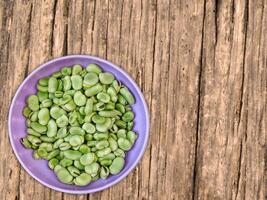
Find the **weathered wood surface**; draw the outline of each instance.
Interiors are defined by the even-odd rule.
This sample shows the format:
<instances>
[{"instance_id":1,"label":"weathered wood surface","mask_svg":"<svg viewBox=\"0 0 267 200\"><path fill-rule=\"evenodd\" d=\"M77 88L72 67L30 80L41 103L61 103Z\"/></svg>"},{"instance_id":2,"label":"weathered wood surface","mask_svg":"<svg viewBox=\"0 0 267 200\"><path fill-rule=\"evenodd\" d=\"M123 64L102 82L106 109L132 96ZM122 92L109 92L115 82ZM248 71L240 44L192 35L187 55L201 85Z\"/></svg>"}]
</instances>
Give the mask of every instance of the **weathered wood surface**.
<instances>
[{"instance_id":1,"label":"weathered wood surface","mask_svg":"<svg viewBox=\"0 0 267 200\"><path fill-rule=\"evenodd\" d=\"M0 5L0 93L1 97L0 116L0 200L54 199L59 200L134 199L224 199L238 199L257 200L266 198L266 169L267 149L266 145L267 113L267 0L194 0L188 1L168 0L86 0L82 1L54 0L41 1L37 0L1 0ZM60 193L45 187L33 179L21 168L12 151L8 136L7 117L11 100L18 86L31 71L47 60L67 54L86 54L95 55L109 60L129 72L141 88L148 104L151 117L150 140L143 159L134 171L120 183L104 191L88 195L73 195Z\"/></svg>"}]
</instances>

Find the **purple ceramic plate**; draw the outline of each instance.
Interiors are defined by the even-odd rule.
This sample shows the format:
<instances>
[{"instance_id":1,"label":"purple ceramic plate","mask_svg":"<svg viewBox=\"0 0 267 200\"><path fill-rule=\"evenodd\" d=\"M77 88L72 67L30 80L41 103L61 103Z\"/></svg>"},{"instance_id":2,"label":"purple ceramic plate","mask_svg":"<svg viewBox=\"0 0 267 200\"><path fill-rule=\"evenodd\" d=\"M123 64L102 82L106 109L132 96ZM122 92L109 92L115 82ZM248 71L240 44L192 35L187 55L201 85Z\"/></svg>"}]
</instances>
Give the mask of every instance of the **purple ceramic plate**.
<instances>
[{"instance_id":1,"label":"purple ceramic plate","mask_svg":"<svg viewBox=\"0 0 267 200\"><path fill-rule=\"evenodd\" d=\"M117 66L105 60L95 57L83 55L72 55L70 56L61 57L50 61L42 65L32 72L23 82L18 89L12 101L9 113L9 119L8 123L9 127L9 135L11 144L17 158L23 167L30 175L41 183L48 187L58 191L76 194L83 194L96 192L107 188L117 183L127 176L134 168L142 157L148 141L149 133L149 116L147 106L144 98L139 88L129 75ZM32 150L25 149L20 143L20 139L26 135L26 128L25 119L22 114L22 112L28 95L36 93L36 86L38 79L50 75L54 72L58 71L65 66L71 66L75 64L80 64L85 67L90 63L95 63L100 65L103 70L113 73L118 81L119 79L123 84L127 86L134 96L137 102L132 107L135 114L134 127L134 131L138 133L138 137L132 149L128 152L127 152L125 165L123 170L119 174L110 176L105 180L101 179L88 185L83 187L63 184L58 181L53 171L48 168L48 164L46 160L34 160L32 157Z\"/></svg>"}]
</instances>

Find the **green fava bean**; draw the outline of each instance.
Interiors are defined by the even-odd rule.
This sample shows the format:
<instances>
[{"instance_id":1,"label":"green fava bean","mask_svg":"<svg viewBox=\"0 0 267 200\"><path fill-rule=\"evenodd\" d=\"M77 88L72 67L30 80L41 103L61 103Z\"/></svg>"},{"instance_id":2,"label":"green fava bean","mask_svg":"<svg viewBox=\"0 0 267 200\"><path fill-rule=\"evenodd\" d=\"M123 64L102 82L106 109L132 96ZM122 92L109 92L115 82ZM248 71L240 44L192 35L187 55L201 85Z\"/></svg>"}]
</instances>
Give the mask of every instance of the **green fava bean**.
<instances>
[{"instance_id":1,"label":"green fava bean","mask_svg":"<svg viewBox=\"0 0 267 200\"><path fill-rule=\"evenodd\" d=\"M48 99L48 94L49 93L45 92L38 91L37 94L37 96L39 100L39 102L43 102L44 100Z\"/></svg>"},{"instance_id":2,"label":"green fava bean","mask_svg":"<svg viewBox=\"0 0 267 200\"><path fill-rule=\"evenodd\" d=\"M118 127L125 129L127 128L127 126L126 122L125 122L121 120L116 120L115 123Z\"/></svg>"},{"instance_id":3,"label":"green fava bean","mask_svg":"<svg viewBox=\"0 0 267 200\"><path fill-rule=\"evenodd\" d=\"M59 162L59 160L55 158L51 158L53 159L49 160L48 165L50 169L54 169L56 165L57 166Z\"/></svg>"},{"instance_id":4,"label":"green fava bean","mask_svg":"<svg viewBox=\"0 0 267 200\"><path fill-rule=\"evenodd\" d=\"M68 142L64 142L59 145L59 149L62 151L67 150L71 148L71 146Z\"/></svg>"},{"instance_id":5,"label":"green fava bean","mask_svg":"<svg viewBox=\"0 0 267 200\"><path fill-rule=\"evenodd\" d=\"M122 115L119 111L115 110L111 110L113 111L100 111L98 114L103 117L112 117L121 116Z\"/></svg>"},{"instance_id":6,"label":"green fava bean","mask_svg":"<svg viewBox=\"0 0 267 200\"><path fill-rule=\"evenodd\" d=\"M95 133L93 136L94 139L98 141L95 142L102 140L107 140L108 138L108 133Z\"/></svg>"},{"instance_id":7,"label":"green fava bean","mask_svg":"<svg viewBox=\"0 0 267 200\"><path fill-rule=\"evenodd\" d=\"M126 138L126 130L125 129L121 129L117 131L117 137L120 138Z\"/></svg>"},{"instance_id":8,"label":"green fava bean","mask_svg":"<svg viewBox=\"0 0 267 200\"><path fill-rule=\"evenodd\" d=\"M60 71L56 72L55 71L52 75L52 77L58 78L62 77L62 75Z\"/></svg>"},{"instance_id":9,"label":"green fava bean","mask_svg":"<svg viewBox=\"0 0 267 200\"><path fill-rule=\"evenodd\" d=\"M65 158L64 158L60 161L60 165L64 167L67 167L72 165L73 164L73 160Z\"/></svg>"},{"instance_id":10,"label":"green fava bean","mask_svg":"<svg viewBox=\"0 0 267 200\"><path fill-rule=\"evenodd\" d=\"M64 93L61 91L57 91L54 93L55 97L59 98L62 97Z\"/></svg>"},{"instance_id":11,"label":"green fava bean","mask_svg":"<svg viewBox=\"0 0 267 200\"><path fill-rule=\"evenodd\" d=\"M105 166L102 166L100 170L100 176L102 179L106 179L108 177L109 173L109 168Z\"/></svg>"},{"instance_id":12,"label":"green fava bean","mask_svg":"<svg viewBox=\"0 0 267 200\"><path fill-rule=\"evenodd\" d=\"M115 103L109 102L108 102L105 107L106 110L114 110L115 108Z\"/></svg>"},{"instance_id":13,"label":"green fava bean","mask_svg":"<svg viewBox=\"0 0 267 200\"><path fill-rule=\"evenodd\" d=\"M77 91L74 95L74 98L73 99L75 104L79 106L84 106L86 103L86 99L85 95L83 95L81 91Z\"/></svg>"},{"instance_id":14,"label":"green fava bean","mask_svg":"<svg viewBox=\"0 0 267 200\"><path fill-rule=\"evenodd\" d=\"M35 111L39 110L39 100L37 96L35 95L30 95L27 100L28 107L33 111Z\"/></svg>"},{"instance_id":15,"label":"green fava bean","mask_svg":"<svg viewBox=\"0 0 267 200\"><path fill-rule=\"evenodd\" d=\"M110 137L108 140L109 144L110 147L112 151L116 151L118 149L118 145L115 139L114 139Z\"/></svg>"},{"instance_id":16,"label":"green fava bean","mask_svg":"<svg viewBox=\"0 0 267 200\"><path fill-rule=\"evenodd\" d=\"M81 65L77 64L75 65L74 65L72 69L72 73L73 75L78 74L82 71L82 69Z\"/></svg>"},{"instance_id":17,"label":"green fava bean","mask_svg":"<svg viewBox=\"0 0 267 200\"><path fill-rule=\"evenodd\" d=\"M81 76L77 75L72 75L71 78L72 88L75 90L80 90L82 87L82 83L83 81Z\"/></svg>"},{"instance_id":18,"label":"green fava bean","mask_svg":"<svg viewBox=\"0 0 267 200\"><path fill-rule=\"evenodd\" d=\"M93 174L97 174L100 168L100 165L98 163L94 162L95 163L91 163L90 165L85 166L85 172L91 175Z\"/></svg>"},{"instance_id":19,"label":"green fava bean","mask_svg":"<svg viewBox=\"0 0 267 200\"><path fill-rule=\"evenodd\" d=\"M58 106L53 106L50 110L50 114L52 118L57 119L64 114L66 114L66 111L65 111Z\"/></svg>"},{"instance_id":20,"label":"green fava bean","mask_svg":"<svg viewBox=\"0 0 267 200\"><path fill-rule=\"evenodd\" d=\"M99 75L99 79L102 84L107 84L105 85L111 84L114 79L114 76L110 73L106 72L104 73L100 73Z\"/></svg>"},{"instance_id":21,"label":"green fava bean","mask_svg":"<svg viewBox=\"0 0 267 200\"><path fill-rule=\"evenodd\" d=\"M92 177L88 174L87 173L83 173L81 174L77 177L74 179L74 181L75 185L82 186L88 185L91 181Z\"/></svg>"},{"instance_id":22,"label":"green fava bean","mask_svg":"<svg viewBox=\"0 0 267 200\"><path fill-rule=\"evenodd\" d=\"M103 166L110 166L112 164L112 160L106 159L104 159L100 161L100 164Z\"/></svg>"},{"instance_id":23,"label":"green fava bean","mask_svg":"<svg viewBox=\"0 0 267 200\"><path fill-rule=\"evenodd\" d=\"M47 127L38 123L39 122L32 122L30 125L32 129L36 131L37 132L42 133L47 131Z\"/></svg>"},{"instance_id":24,"label":"green fava bean","mask_svg":"<svg viewBox=\"0 0 267 200\"><path fill-rule=\"evenodd\" d=\"M83 128L86 132L87 133L91 134L95 133L96 129L94 125L91 123L84 123L82 127L82 130Z\"/></svg>"},{"instance_id":25,"label":"green fava bean","mask_svg":"<svg viewBox=\"0 0 267 200\"><path fill-rule=\"evenodd\" d=\"M67 136L68 135L67 130L67 128L65 127L63 127L59 129L57 133L57 138L63 138Z\"/></svg>"},{"instance_id":26,"label":"green fava bean","mask_svg":"<svg viewBox=\"0 0 267 200\"><path fill-rule=\"evenodd\" d=\"M33 154L33 158L37 160L37 159L41 159L42 158L38 155L37 151L34 151Z\"/></svg>"},{"instance_id":27,"label":"green fava bean","mask_svg":"<svg viewBox=\"0 0 267 200\"><path fill-rule=\"evenodd\" d=\"M47 159L48 160L49 160L57 156L57 154L58 156L60 152L57 148L56 150L54 150L49 153L48 152Z\"/></svg>"},{"instance_id":28,"label":"green fava bean","mask_svg":"<svg viewBox=\"0 0 267 200\"><path fill-rule=\"evenodd\" d=\"M77 168L73 166L70 166L66 168L68 169L68 170L73 177L76 177L80 175L80 172L78 168L77 170Z\"/></svg>"},{"instance_id":29,"label":"green fava bean","mask_svg":"<svg viewBox=\"0 0 267 200\"><path fill-rule=\"evenodd\" d=\"M111 153L111 148L107 147L107 148L100 150L99 149L96 153L98 157L102 157L110 153Z\"/></svg>"},{"instance_id":30,"label":"green fava bean","mask_svg":"<svg viewBox=\"0 0 267 200\"><path fill-rule=\"evenodd\" d=\"M106 160L112 160L116 158L114 157L116 157L114 153L110 153L104 156L99 158L99 161Z\"/></svg>"},{"instance_id":31,"label":"green fava bean","mask_svg":"<svg viewBox=\"0 0 267 200\"><path fill-rule=\"evenodd\" d=\"M102 71L100 67L98 65L94 64L89 64L86 68L86 69L88 72L92 72L98 74L100 74Z\"/></svg>"},{"instance_id":32,"label":"green fava bean","mask_svg":"<svg viewBox=\"0 0 267 200\"><path fill-rule=\"evenodd\" d=\"M61 74L64 76L66 76L71 75L72 71L71 68L67 67L63 67L61 70Z\"/></svg>"},{"instance_id":33,"label":"green fava bean","mask_svg":"<svg viewBox=\"0 0 267 200\"><path fill-rule=\"evenodd\" d=\"M91 134L86 134L85 136L85 140L88 141L92 141L93 139L93 135Z\"/></svg>"},{"instance_id":34,"label":"green fava bean","mask_svg":"<svg viewBox=\"0 0 267 200\"><path fill-rule=\"evenodd\" d=\"M38 84L37 85L37 90L41 92L48 92L48 87L46 86L42 86Z\"/></svg>"},{"instance_id":35,"label":"green fava bean","mask_svg":"<svg viewBox=\"0 0 267 200\"><path fill-rule=\"evenodd\" d=\"M120 92L120 93L127 102L131 105L135 103L135 100L133 96L128 89L129 88L123 87L122 87L119 92Z\"/></svg>"},{"instance_id":36,"label":"green fava bean","mask_svg":"<svg viewBox=\"0 0 267 200\"><path fill-rule=\"evenodd\" d=\"M123 169L125 161L124 162L124 158L120 157L115 158L112 162L112 163L109 167L110 173L114 175L115 174L117 174Z\"/></svg>"},{"instance_id":37,"label":"green fava bean","mask_svg":"<svg viewBox=\"0 0 267 200\"><path fill-rule=\"evenodd\" d=\"M60 138L56 141L55 142L53 145L54 150L55 149L59 148L59 145L63 143L65 141L61 138Z\"/></svg>"},{"instance_id":38,"label":"green fava bean","mask_svg":"<svg viewBox=\"0 0 267 200\"><path fill-rule=\"evenodd\" d=\"M51 99L47 99L43 100L41 104L42 108L46 108L51 107L53 103Z\"/></svg>"},{"instance_id":39,"label":"green fava bean","mask_svg":"<svg viewBox=\"0 0 267 200\"><path fill-rule=\"evenodd\" d=\"M125 157L125 155L124 151L118 148L116 151L114 151L115 156Z\"/></svg>"},{"instance_id":40,"label":"green fava bean","mask_svg":"<svg viewBox=\"0 0 267 200\"><path fill-rule=\"evenodd\" d=\"M124 114L122 117L122 120L126 122L129 122L133 120L134 116L133 112L129 111L128 111L125 113Z\"/></svg>"},{"instance_id":41,"label":"green fava bean","mask_svg":"<svg viewBox=\"0 0 267 200\"><path fill-rule=\"evenodd\" d=\"M52 143L44 142L40 144L39 148L45 149L47 152L51 152L53 150L53 146Z\"/></svg>"},{"instance_id":42,"label":"green fava bean","mask_svg":"<svg viewBox=\"0 0 267 200\"><path fill-rule=\"evenodd\" d=\"M56 123L59 128L62 128L67 126L68 124L68 117L67 116L63 114L63 115L56 119Z\"/></svg>"},{"instance_id":43,"label":"green fava bean","mask_svg":"<svg viewBox=\"0 0 267 200\"><path fill-rule=\"evenodd\" d=\"M81 145L84 141L84 140L83 136L79 135L71 135L69 139L69 142L71 146L77 146Z\"/></svg>"},{"instance_id":44,"label":"green fava bean","mask_svg":"<svg viewBox=\"0 0 267 200\"><path fill-rule=\"evenodd\" d=\"M137 138L137 137L136 133L132 131L128 131L127 134L127 138L133 145L134 143Z\"/></svg>"},{"instance_id":45,"label":"green fava bean","mask_svg":"<svg viewBox=\"0 0 267 200\"><path fill-rule=\"evenodd\" d=\"M37 154L42 158L47 158L45 157L49 154L48 153L45 149L41 148L40 147L37 151Z\"/></svg>"},{"instance_id":46,"label":"green fava bean","mask_svg":"<svg viewBox=\"0 0 267 200\"><path fill-rule=\"evenodd\" d=\"M134 124L133 120L132 122L128 122L127 125L127 130L129 130L129 131L133 129Z\"/></svg>"},{"instance_id":47,"label":"green fava bean","mask_svg":"<svg viewBox=\"0 0 267 200\"><path fill-rule=\"evenodd\" d=\"M28 107L24 107L23 112L24 117L28 118L31 112L32 112L30 108Z\"/></svg>"},{"instance_id":48,"label":"green fava bean","mask_svg":"<svg viewBox=\"0 0 267 200\"><path fill-rule=\"evenodd\" d=\"M36 122L38 119L38 111L35 111L31 113L29 117L31 118L29 119L33 122Z\"/></svg>"},{"instance_id":49,"label":"green fava bean","mask_svg":"<svg viewBox=\"0 0 267 200\"><path fill-rule=\"evenodd\" d=\"M46 77L39 79L38 84L42 86L48 86L49 77Z\"/></svg>"},{"instance_id":50,"label":"green fava bean","mask_svg":"<svg viewBox=\"0 0 267 200\"><path fill-rule=\"evenodd\" d=\"M69 130L70 134L73 135L85 135L85 132L82 128L78 127L71 127Z\"/></svg>"},{"instance_id":51,"label":"green fava bean","mask_svg":"<svg viewBox=\"0 0 267 200\"><path fill-rule=\"evenodd\" d=\"M31 149L32 145L31 144L27 138L22 138L20 141L20 142L25 148L30 149Z\"/></svg>"},{"instance_id":52,"label":"green fava bean","mask_svg":"<svg viewBox=\"0 0 267 200\"><path fill-rule=\"evenodd\" d=\"M104 103L108 103L110 101L110 97L107 93L101 92L97 94L97 99L102 102Z\"/></svg>"},{"instance_id":53,"label":"green fava bean","mask_svg":"<svg viewBox=\"0 0 267 200\"><path fill-rule=\"evenodd\" d=\"M102 124L106 122L106 118L98 115L94 115L92 118L92 121L97 124Z\"/></svg>"},{"instance_id":54,"label":"green fava bean","mask_svg":"<svg viewBox=\"0 0 267 200\"><path fill-rule=\"evenodd\" d=\"M39 137L41 136L41 134L37 132L30 128L27 128L27 133L34 136Z\"/></svg>"},{"instance_id":55,"label":"green fava bean","mask_svg":"<svg viewBox=\"0 0 267 200\"><path fill-rule=\"evenodd\" d=\"M66 168L63 167L59 169L56 174L58 179L63 183L67 183L66 184L70 183L73 179L73 177L70 173Z\"/></svg>"},{"instance_id":56,"label":"green fava bean","mask_svg":"<svg viewBox=\"0 0 267 200\"><path fill-rule=\"evenodd\" d=\"M73 100L70 100L69 102L65 104L63 108L65 108L63 109L69 112L75 110L76 106L76 105Z\"/></svg>"},{"instance_id":57,"label":"green fava bean","mask_svg":"<svg viewBox=\"0 0 267 200\"><path fill-rule=\"evenodd\" d=\"M92 72L91 73L87 73L84 77L83 84L89 87L90 87L96 84L96 82L97 84L99 80L97 74Z\"/></svg>"},{"instance_id":58,"label":"green fava bean","mask_svg":"<svg viewBox=\"0 0 267 200\"><path fill-rule=\"evenodd\" d=\"M67 159L74 160L79 160L82 155L82 153L78 151L72 150L66 150L65 152L64 150L64 155Z\"/></svg>"},{"instance_id":59,"label":"green fava bean","mask_svg":"<svg viewBox=\"0 0 267 200\"><path fill-rule=\"evenodd\" d=\"M82 154L85 154L90 152L90 148L85 144L81 144L83 145L80 145L79 150Z\"/></svg>"},{"instance_id":60,"label":"green fava bean","mask_svg":"<svg viewBox=\"0 0 267 200\"><path fill-rule=\"evenodd\" d=\"M85 114L88 115L92 113L93 109L93 101L91 98L87 100L84 110Z\"/></svg>"},{"instance_id":61,"label":"green fava bean","mask_svg":"<svg viewBox=\"0 0 267 200\"><path fill-rule=\"evenodd\" d=\"M118 146L123 150L128 151L132 146L131 142L128 140L124 138L119 138L118 141Z\"/></svg>"},{"instance_id":62,"label":"green fava bean","mask_svg":"<svg viewBox=\"0 0 267 200\"><path fill-rule=\"evenodd\" d=\"M58 164L54 167L54 171L56 174L59 170L60 168L61 170L62 166Z\"/></svg>"},{"instance_id":63,"label":"green fava bean","mask_svg":"<svg viewBox=\"0 0 267 200\"><path fill-rule=\"evenodd\" d=\"M109 146L109 142L107 140L103 140L98 142L97 142L95 146L98 150L104 149L105 148Z\"/></svg>"},{"instance_id":64,"label":"green fava bean","mask_svg":"<svg viewBox=\"0 0 267 200\"><path fill-rule=\"evenodd\" d=\"M103 90L103 86L101 84L97 84L93 86L86 90L85 89L85 94L88 98L89 97L93 96L97 94Z\"/></svg>"},{"instance_id":65,"label":"green fava bean","mask_svg":"<svg viewBox=\"0 0 267 200\"><path fill-rule=\"evenodd\" d=\"M52 137L56 136L57 132L57 125L55 121L56 120L50 119L47 126L47 135L48 137Z\"/></svg>"},{"instance_id":66,"label":"green fava bean","mask_svg":"<svg viewBox=\"0 0 267 200\"><path fill-rule=\"evenodd\" d=\"M95 154L93 153L89 153L82 155L80 159L80 163L85 166L90 164L94 162L95 158Z\"/></svg>"},{"instance_id":67,"label":"green fava bean","mask_svg":"<svg viewBox=\"0 0 267 200\"><path fill-rule=\"evenodd\" d=\"M75 160L74 162L74 166L80 170L84 170L85 166L81 164L79 160Z\"/></svg>"},{"instance_id":68,"label":"green fava bean","mask_svg":"<svg viewBox=\"0 0 267 200\"><path fill-rule=\"evenodd\" d=\"M112 122L110 118L106 118L106 122L103 124L96 124L96 130L100 132L107 132L109 128L110 129L112 125Z\"/></svg>"},{"instance_id":69,"label":"green fava bean","mask_svg":"<svg viewBox=\"0 0 267 200\"><path fill-rule=\"evenodd\" d=\"M70 90L72 85L71 84L71 80L70 76L66 76L62 79L63 89L65 91L69 91Z\"/></svg>"},{"instance_id":70,"label":"green fava bean","mask_svg":"<svg viewBox=\"0 0 267 200\"><path fill-rule=\"evenodd\" d=\"M51 137L45 136L47 135L43 135L39 138L44 142L53 142L57 139Z\"/></svg>"},{"instance_id":71,"label":"green fava bean","mask_svg":"<svg viewBox=\"0 0 267 200\"><path fill-rule=\"evenodd\" d=\"M53 93L57 90L58 86L58 82L57 78L53 77L50 77L48 83L48 92Z\"/></svg>"},{"instance_id":72,"label":"green fava bean","mask_svg":"<svg viewBox=\"0 0 267 200\"><path fill-rule=\"evenodd\" d=\"M50 116L49 111L47 108L42 108L38 113L38 120L41 125L47 125L49 120L50 120Z\"/></svg>"}]
</instances>

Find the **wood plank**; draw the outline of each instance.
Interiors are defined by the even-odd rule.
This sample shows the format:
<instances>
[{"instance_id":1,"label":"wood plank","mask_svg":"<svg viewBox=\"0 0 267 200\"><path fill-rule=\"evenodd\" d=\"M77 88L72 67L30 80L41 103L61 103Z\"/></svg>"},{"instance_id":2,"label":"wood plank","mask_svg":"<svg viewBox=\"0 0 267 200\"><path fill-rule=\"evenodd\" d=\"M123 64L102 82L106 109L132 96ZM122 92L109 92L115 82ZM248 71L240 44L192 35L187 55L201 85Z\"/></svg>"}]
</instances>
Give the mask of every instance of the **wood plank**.
<instances>
[{"instance_id":1,"label":"wood plank","mask_svg":"<svg viewBox=\"0 0 267 200\"><path fill-rule=\"evenodd\" d=\"M259 45L260 37L262 32L260 24L263 13L262 2L249 3L244 1L224 1L216 2L207 0L206 5L201 82L201 91L197 157L197 163L195 195L195 199L264 199L263 189L264 155L263 145L259 145L265 131L255 127L263 127L263 111L266 104L266 98L258 98L264 95L263 88L265 83L261 81L264 77L266 81L266 67L261 66L257 63L260 46L264 44L264 40ZM258 90L258 93L254 93L253 90ZM253 24L258 24L257 28ZM262 56L261 60L265 60Z\"/></svg>"},{"instance_id":2,"label":"wood plank","mask_svg":"<svg viewBox=\"0 0 267 200\"><path fill-rule=\"evenodd\" d=\"M55 5L55 1L42 1L36 0L32 2L32 8L30 21L29 22L31 26L27 28L30 29L29 44L27 47L30 53L29 54L28 71L29 73L34 69L38 67L38 66L46 61L51 58L52 50L52 43L53 33L52 35L53 22ZM20 179L20 185L19 189L20 199L43 199L49 198L50 193L50 189L44 186L38 182L33 179L25 170L21 170Z\"/></svg>"}]
</instances>

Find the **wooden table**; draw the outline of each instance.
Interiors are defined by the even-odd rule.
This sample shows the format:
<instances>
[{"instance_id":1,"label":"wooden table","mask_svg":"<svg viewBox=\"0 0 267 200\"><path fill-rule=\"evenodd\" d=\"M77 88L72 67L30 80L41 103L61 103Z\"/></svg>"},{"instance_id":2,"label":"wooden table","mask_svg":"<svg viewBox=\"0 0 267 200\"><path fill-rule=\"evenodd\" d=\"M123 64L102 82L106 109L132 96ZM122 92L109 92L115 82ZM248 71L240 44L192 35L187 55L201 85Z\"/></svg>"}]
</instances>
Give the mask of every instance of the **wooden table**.
<instances>
[{"instance_id":1,"label":"wooden table","mask_svg":"<svg viewBox=\"0 0 267 200\"><path fill-rule=\"evenodd\" d=\"M266 199L266 141L267 119L266 93L267 83L267 0L225 0L221 1L203 0L107 0L83 1L1 0L0 5L0 92L1 96L0 119L0 200L51 200L57 200L136 199L167 200L176 199L244 199L251 200ZM17 88L26 76L39 65L53 58L70 54L86 54L98 56L113 62L129 73L142 89L149 107L151 118L150 140L142 161L129 176L118 184L104 191L88 195L72 195L60 193L43 186L28 175L20 166L14 155L9 142L7 120L9 106Z\"/></svg>"}]
</instances>

